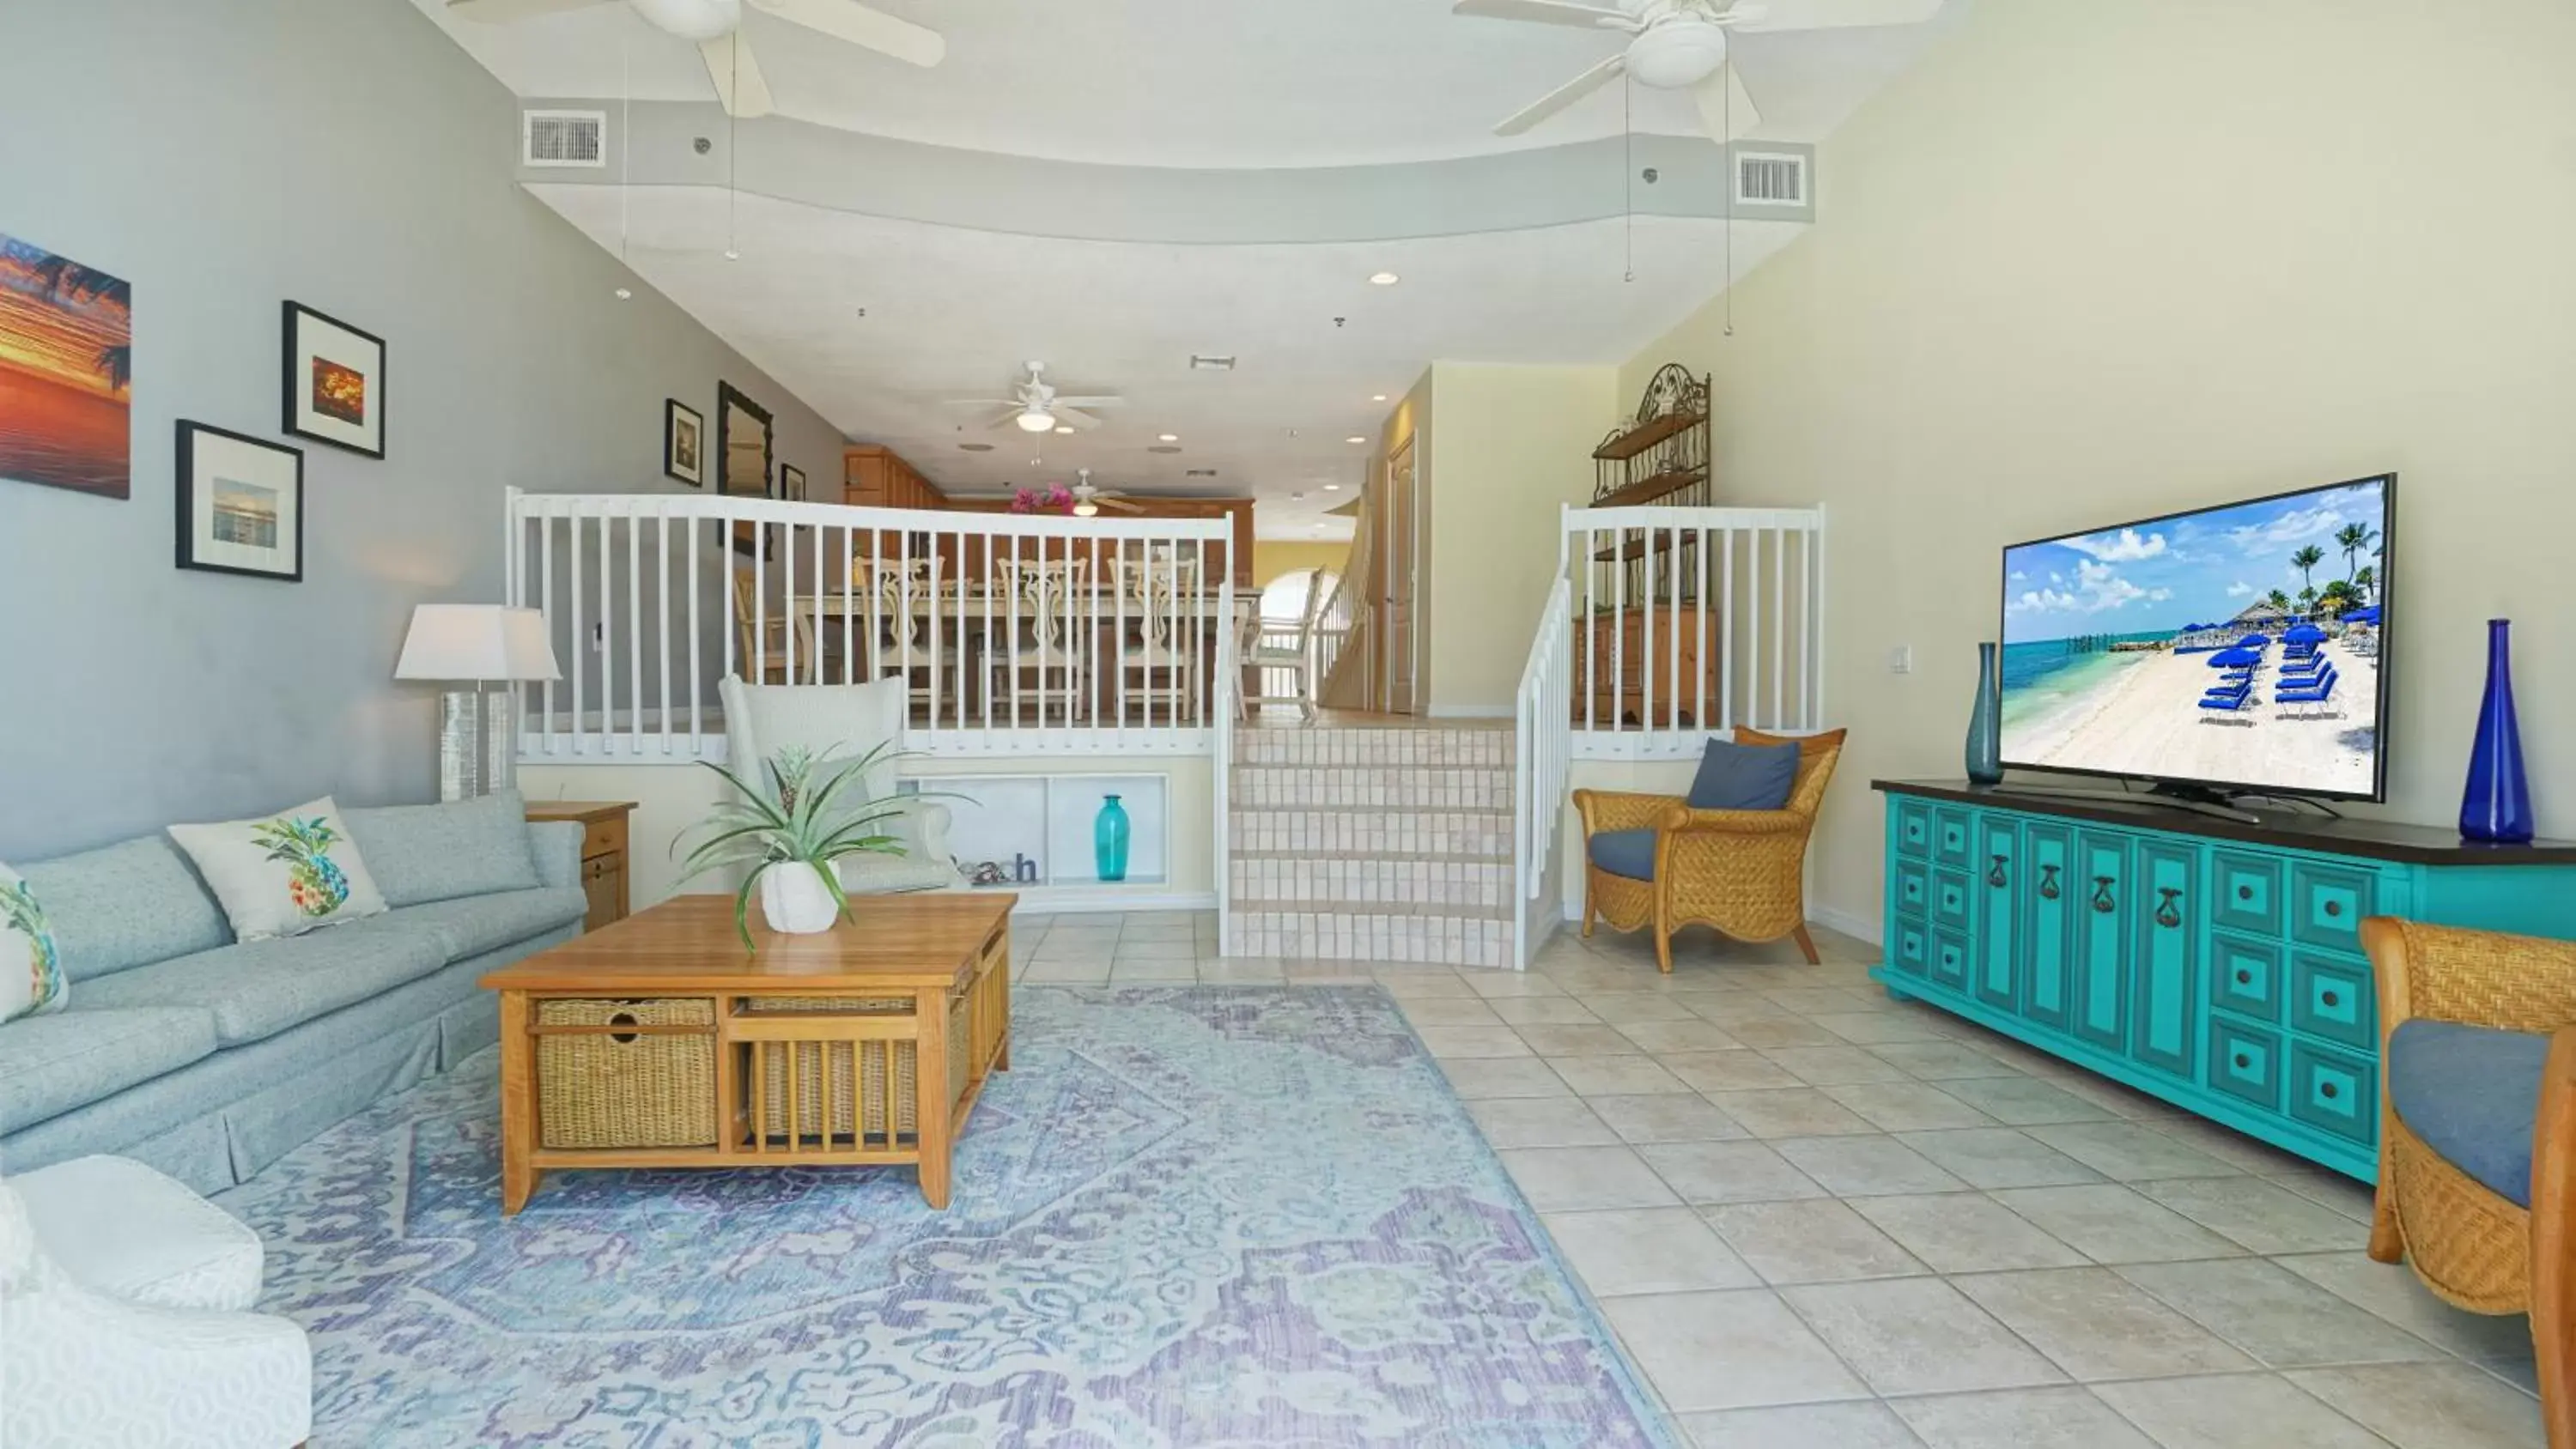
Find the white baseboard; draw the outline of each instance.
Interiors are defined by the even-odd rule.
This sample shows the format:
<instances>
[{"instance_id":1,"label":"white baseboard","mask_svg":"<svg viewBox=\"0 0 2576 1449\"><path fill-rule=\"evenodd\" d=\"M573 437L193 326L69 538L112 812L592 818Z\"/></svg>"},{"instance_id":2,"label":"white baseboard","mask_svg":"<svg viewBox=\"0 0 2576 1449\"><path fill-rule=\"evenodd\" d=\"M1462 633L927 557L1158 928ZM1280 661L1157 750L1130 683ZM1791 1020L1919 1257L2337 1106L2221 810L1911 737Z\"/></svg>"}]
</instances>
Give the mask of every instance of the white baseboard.
<instances>
[{"instance_id":1,"label":"white baseboard","mask_svg":"<svg viewBox=\"0 0 2576 1449\"><path fill-rule=\"evenodd\" d=\"M1513 718L1516 714L1516 706L1509 704L1492 705L1434 705L1425 712L1428 718L1480 719Z\"/></svg>"},{"instance_id":2,"label":"white baseboard","mask_svg":"<svg viewBox=\"0 0 2576 1449\"><path fill-rule=\"evenodd\" d=\"M1884 947L1883 933L1878 922L1838 908L1810 905L1809 914L1814 920L1846 935L1852 936L1876 947Z\"/></svg>"}]
</instances>

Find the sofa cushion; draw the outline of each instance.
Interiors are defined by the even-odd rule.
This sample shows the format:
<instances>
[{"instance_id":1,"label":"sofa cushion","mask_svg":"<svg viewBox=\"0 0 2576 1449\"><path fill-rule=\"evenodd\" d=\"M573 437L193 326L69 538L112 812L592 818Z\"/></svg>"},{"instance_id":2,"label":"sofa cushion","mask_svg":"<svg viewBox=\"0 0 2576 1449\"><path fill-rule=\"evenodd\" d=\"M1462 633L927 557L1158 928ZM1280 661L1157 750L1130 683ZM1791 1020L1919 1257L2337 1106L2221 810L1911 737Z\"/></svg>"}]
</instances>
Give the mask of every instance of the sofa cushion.
<instances>
[{"instance_id":1,"label":"sofa cushion","mask_svg":"<svg viewBox=\"0 0 2576 1449\"><path fill-rule=\"evenodd\" d=\"M2399 1024L2388 1042L2388 1088L2395 1115L2434 1152L2488 1189L2526 1209L2530 1206L2534 1133L2550 1037L2418 1018Z\"/></svg>"},{"instance_id":2,"label":"sofa cushion","mask_svg":"<svg viewBox=\"0 0 2576 1449\"><path fill-rule=\"evenodd\" d=\"M76 1018L88 1009L133 1006L194 1006L212 1014L218 1046L229 1047L258 1040L434 972L447 962L445 943L434 930L382 917L327 931L245 943L121 973L84 990L68 1017Z\"/></svg>"},{"instance_id":3,"label":"sofa cushion","mask_svg":"<svg viewBox=\"0 0 2576 1449\"><path fill-rule=\"evenodd\" d=\"M95 1101L208 1056L217 1049L214 1018L202 1008L171 1005L136 1009L84 1009L23 1019L0 1026L0 1133L11 1132Z\"/></svg>"},{"instance_id":4,"label":"sofa cushion","mask_svg":"<svg viewBox=\"0 0 2576 1449\"><path fill-rule=\"evenodd\" d=\"M1689 807L1698 810L1779 810L1787 804L1795 783L1800 751L1795 743L1755 746L1713 739L1706 742L1703 757L1686 798Z\"/></svg>"},{"instance_id":5,"label":"sofa cushion","mask_svg":"<svg viewBox=\"0 0 2576 1449\"><path fill-rule=\"evenodd\" d=\"M342 817L387 903L397 908L501 892L533 890L541 884L532 853L524 804L518 792L508 791L475 799L442 804L346 810Z\"/></svg>"},{"instance_id":6,"label":"sofa cushion","mask_svg":"<svg viewBox=\"0 0 2576 1449\"><path fill-rule=\"evenodd\" d=\"M20 867L29 888L44 902L65 976L76 983L130 968L224 946L232 939L223 913L178 849L157 835Z\"/></svg>"},{"instance_id":7,"label":"sofa cushion","mask_svg":"<svg viewBox=\"0 0 2576 1449\"><path fill-rule=\"evenodd\" d=\"M1590 862L1608 873L1640 881L1653 880L1657 832L1651 829L1632 829L1597 833L1590 837Z\"/></svg>"},{"instance_id":8,"label":"sofa cushion","mask_svg":"<svg viewBox=\"0 0 2576 1449\"><path fill-rule=\"evenodd\" d=\"M387 918L389 922L432 933L441 942L448 962L480 955L582 920L588 912L588 898L582 890L569 888L540 888L469 897L404 908Z\"/></svg>"},{"instance_id":9,"label":"sofa cushion","mask_svg":"<svg viewBox=\"0 0 2576 1449\"><path fill-rule=\"evenodd\" d=\"M388 908L332 799L326 796L267 817L205 824L168 826L170 837L186 852L223 907L234 934L243 943L290 936L383 913Z\"/></svg>"}]
</instances>

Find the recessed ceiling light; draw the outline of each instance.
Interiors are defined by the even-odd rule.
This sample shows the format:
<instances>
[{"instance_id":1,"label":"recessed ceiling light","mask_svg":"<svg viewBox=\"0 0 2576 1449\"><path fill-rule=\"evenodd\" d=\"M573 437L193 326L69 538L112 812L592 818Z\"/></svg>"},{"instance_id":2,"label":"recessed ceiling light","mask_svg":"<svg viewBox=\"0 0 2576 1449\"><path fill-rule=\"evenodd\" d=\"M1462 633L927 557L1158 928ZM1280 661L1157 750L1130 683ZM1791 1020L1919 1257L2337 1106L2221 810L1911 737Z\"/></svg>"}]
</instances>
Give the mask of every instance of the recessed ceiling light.
<instances>
[{"instance_id":1,"label":"recessed ceiling light","mask_svg":"<svg viewBox=\"0 0 2576 1449\"><path fill-rule=\"evenodd\" d=\"M732 261L739 260L741 255L737 249L731 248L727 248L723 254L725 260Z\"/></svg>"},{"instance_id":2,"label":"recessed ceiling light","mask_svg":"<svg viewBox=\"0 0 2576 1449\"><path fill-rule=\"evenodd\" d=\"M1335 483L1326 483L1322 485L1323 491L1330 492L1339 491L1342 485Z\"/></svg>"},{"instance_id":3,"label":"recessed ceiling light","mask_svg":"<svg viewBox=\"0 0 2576 1449\"><path fill-rule=\"evenodd\" d=\"M1401 279L1399 275L1390 271L1381 271L1370 276L1369 280L1373 285L1384 286L1391 286L1397 284Z\"/></svg>"},{"instance_id":4,"label":"recessed ceiling light","mask_svg":"<svg viewBox=\"0 0 2576 1449\"><path fill-rule=\"evenodd\" d=\"M1359 435L1354 435L1346 438L1346 443L1357 445L1364 445L1367 441L1366 437Z\"/></svg>"},{"instance_id":5,"label":"recessed ceiling light","mask_svg":"<svg viewBox=\"0 0 2576 1449\"><path fill-rule=\"evenodd\" d=\"M992 452L995 446L989 443L972 442L958 444L960 450L975 453Z\"/></svg>"},{"instance_id":6,"label":"recessed ceiling light","mask_svg":"<svg viewBox=\"0 0 2576 1449\"><path fill-rule=\"evenodd\" d=\"M633 296L631 289L622 286L615 289L614 295L619 300L629 300Z\"/></svg>"},{"instance_id":7,"label":"recessed ceiling light","mask_svg":"<svg viewBox=\"0 0 2576 1449\"><path fill-rule=\"evenodd\" d=\"M1320 523L1316 523L1313 530L1316 534L1321 534L1327 531L1327 525Z\"/></svg>"},{"instance_id":8,"label":"recessed ceiling light","mask_svg":"<svg viewBox=\"0 0 2576 1449\"><path fill-rule=\"evenodd\" d=\"M1177 443L1179 439L1178 435L1169 433L1158 434L1158 441L1165 443Z\"/></svg>"},{"instance_id":9,"label":"recessed ceiling light","mask_svg":"<svg viewBox=\"0 0 2576 1449\"><path fill-rule=\"evenodd\" d=\"M1289 495L1290 501L1303 501L1306 495L1302 492L1293 492Z\"/></svg>"},{"instance_id":10,"label":"recessed ceiling light","mask_svg":"<svg viewBox=\"0 0 2576 1449\"><path fill-rule=\"evenodd\" d=\"M1371 402L1382 403L1389 401L1388 395L1382 394L1372 395Z\"/></svg>"}]
</instances>

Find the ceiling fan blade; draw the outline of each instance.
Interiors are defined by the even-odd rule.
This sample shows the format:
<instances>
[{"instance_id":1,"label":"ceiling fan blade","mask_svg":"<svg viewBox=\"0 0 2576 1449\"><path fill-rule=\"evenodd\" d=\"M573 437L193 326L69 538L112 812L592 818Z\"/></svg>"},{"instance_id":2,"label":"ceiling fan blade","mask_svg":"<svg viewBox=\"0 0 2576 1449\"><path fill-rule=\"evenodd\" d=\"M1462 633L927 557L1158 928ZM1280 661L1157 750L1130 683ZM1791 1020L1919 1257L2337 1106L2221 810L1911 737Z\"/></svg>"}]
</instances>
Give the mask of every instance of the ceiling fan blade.
<instances>
[{"instance_id":1,"label":"ceiling fan blade","mask_svg":"<svg viewBox=\"0 0 2576 1449\"><path fill-rule=\"evenodd\" d=\"M1121 407L1127 401L1119 395L1072 396L1059 394L1053 397L1053 402L1061 406L1088 408Z\"/></svg>"},{"instance_id":2,"label":"ceiling fan blade","mask_svg":"<svg viewBox=\"0 0 2576 1449\"><path fill-rule=\"evenodd\" d=\"M1633 33L1644 29L1643 23L1634 15L1616 8L1570 3L1566 0L1456 0L1452 14L1485 18L1529 21L1586 28L1623 30Z\"/></svg>"},{"instance_id":3,"label":"ceiling fan blade","mask_svg":"<svg viewBox=\"0 0 2576 1449\"><path fill-rule=\"evenodd\" d=\"M750 0L755 7L780 18L833 37L925 68L940 65L945 53L945 40L939 33L850 0Z\"/></svg>"},{"instance_id":4,"label":"ceiling fan blade","mask_svg":"<svg viewBox=\"0 0 2576 1449\"><path fill-rule=\"evenodd\" d=\"M1069 426L1079 431L1089 431L1102 426L1102 420L1087 413L1063 404L1063 400L1059 399L1051 410L1059 425Z\"/></svg>"},{"instance_id":5,"label":"ceiling fan blade","mask_svg":"<svg viewBox=\"0 0 2576 1449\"><path fill-rule=\"evenodd\" d=\"M1625 58L1623 54L1612 56L1496 126L1495 135L1508 137L1521 134L1570 107L1622 74L1625 68Z\"/></svg>"},{"instance_id":6,"label":"ceiling fan blade","mask_svg":"<svg viewBox=\"0 0 2576 1449\"><path fill-rule=\"evenodd\" d=\"M1760 114L1742 84L1735 65L1730 61L1692 89L1707 134L1713 141L1724 142L1741 138L1760 124Z\"/></svg>"},{"instance_id":7,"label":"ceiling fan blade","mask_svg":"<svg viewBox=\"0 0 2576 1449\"><path fill-rule=\"evenodd\" d=\"M997 429L1013 425L1024 410L1018 403L1004 405L1004 410L991 418L982 425L985 429Z\"/></svg>"},{"instance_id":8,"label":"ceiling fan blade","mask_svg":"<svg viewBox=\"0 0 2576 1449\"><path fill-rule=\"evenodd\" d=\"M723 108L729 115L741 118L757 118L770 114L773 108L771 93L746 37L738 32L702 42L699 47Z\"/></svg>"},{"instance_id":9,"label":"ceiling fan blade","mask_svg":"<svg viewBox=\"0 0 2576 1449\"><path fill-rule=\"evenodd\" d=\"M1745 18L1734 22L1734 29L1747 33L1834 28L1920 24L1940 12L1944 0L1761 0L1732 8L1747 12Z\"/></svg>"},{"instance_id":10,"label":"ceiling fan blade","mask_svg":"<svg viewBox=\"0 0 2576 1449\"><path fill-rule=\"evenodd\" d=\"M547 14L588 7L604 0L447 0L447 12L460 18L485 23L505 23Z\"/></svg>"},{"instance_id":11,"label":"ceiling fan blade","mask_svg":"<svg viewBox=\"0 0 2576 1449\"><path fill-rule=\"evenodd\" d=\"M1329 516L1342 517L1357 517L1362 511L1365 499L1355 498L1348 502L1326 511Z\"/></svg>"},{"instance_id":12,"label":"ceiling fan blade","mask_svg":"<svg viewBox=\"0 0 2576 1449\"><path fill-rule=\"evenodd\" d=\"M1092 500L1100 506L1133 515L1141 515L1146 511L1144 507L1119 495L1100 494Z\"/></svg>"},{"instance_id":13,"label":"ceiling fan blade","mask_svg":"<svg viewBox=\"0 0 2576 1449\"><path fill-rule=\"evenodd\" d=\"M1017 411L1022 405L1017 399L952 399L941 399L941 405L950 406L985 407L1010 407Z\"/></svg>"}]
</instances>

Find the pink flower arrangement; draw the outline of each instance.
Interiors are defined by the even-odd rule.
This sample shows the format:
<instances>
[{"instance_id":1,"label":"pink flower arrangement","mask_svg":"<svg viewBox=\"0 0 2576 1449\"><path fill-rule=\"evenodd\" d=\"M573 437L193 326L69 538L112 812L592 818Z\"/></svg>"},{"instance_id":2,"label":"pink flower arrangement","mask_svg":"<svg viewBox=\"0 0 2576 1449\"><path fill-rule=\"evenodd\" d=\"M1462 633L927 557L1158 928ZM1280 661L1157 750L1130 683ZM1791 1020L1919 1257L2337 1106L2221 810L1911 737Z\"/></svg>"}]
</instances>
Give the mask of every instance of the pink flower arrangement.
<instances>
[{"instance_id":1,"label":"pink flower arrangement","mask_svg":"<svg viewBox=\"0 0 2576 1449\"><path fill-rule=\"evenodd\" d=\"M1032 489L1021 489L1016 492L1008 511L1015 514L1055 513L1071 516L1074 511L1076 500L1069 488L1059 484L1052 485L1042 492Z\"/></svg>"}]
</instances>

